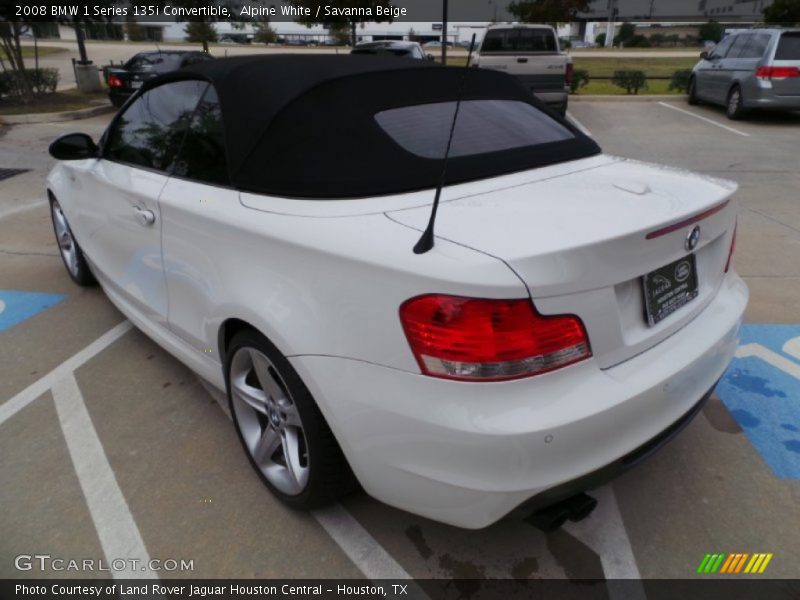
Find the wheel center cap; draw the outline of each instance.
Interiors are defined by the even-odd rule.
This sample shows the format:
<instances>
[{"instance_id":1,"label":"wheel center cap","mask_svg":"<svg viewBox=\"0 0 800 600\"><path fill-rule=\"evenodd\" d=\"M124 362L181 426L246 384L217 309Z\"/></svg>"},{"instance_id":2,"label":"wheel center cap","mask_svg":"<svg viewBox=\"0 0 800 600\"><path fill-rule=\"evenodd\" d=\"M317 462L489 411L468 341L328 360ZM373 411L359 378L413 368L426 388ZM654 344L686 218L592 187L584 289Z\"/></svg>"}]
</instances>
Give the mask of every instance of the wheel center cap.
<instances>
[{"instance_id":1,"label":"wheel center cap","mask_svg":"<svg viewBox=\"0 0 800 600\"><path fill-rule=\"evenodd\" d=\"M280 424L280 417L276 409L271 408L269 411L269 418L272 425L277 428Z\"/></svg>"}]
</instances>

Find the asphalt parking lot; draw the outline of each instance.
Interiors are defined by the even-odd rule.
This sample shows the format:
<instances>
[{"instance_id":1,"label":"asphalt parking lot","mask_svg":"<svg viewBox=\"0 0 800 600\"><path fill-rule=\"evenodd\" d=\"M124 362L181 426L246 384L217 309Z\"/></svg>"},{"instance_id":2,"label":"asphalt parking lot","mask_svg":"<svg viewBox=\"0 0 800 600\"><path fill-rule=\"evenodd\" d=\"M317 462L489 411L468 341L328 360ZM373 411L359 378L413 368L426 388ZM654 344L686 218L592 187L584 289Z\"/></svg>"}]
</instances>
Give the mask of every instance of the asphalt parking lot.
<instances>
[{"instance_id":1,"label":"asphalt parking lot","mask_svg":"<svg viewBox=\"0 0 800 600\"><path fill-rule=\"evenodd\" d=\"M590 132L608 153L684 168L738 181L741 210L735 267L750 286L748 342L767 348L774 337L783 345L783 363L762 365L766 359L743 355L732 365L730 391L714 397L694 422L659 454L596 493L601 505L588 520L545 535L524 522L507 520L481 531L460 530L397 511L358 493L330 509L308 514L284 508L261 485L247 463L230 421L194 375L127 322L98 289L79 289L68 279L54 242L42 186L49 166L47 143L64 132L83 131L99 137L109 116L74 122L15 126L0 133L0 169L30 169L0 182L0 507L0 578L87 576L82 572L15 568L15 556L40 554L77 560L132 557L193 561L192 569L156 572L161 577L469 578L692 578L706 553L772 553L766 573L741 577L800 578L800 421L800 355L792 355L790 340L800 336L800 170L800 115L765 115L733 123L714 107L689 107L679 99L662 102L574 102L571 117ZM781 401L781 447L761 442L775 432L765 428L772 400ZM754 392L761 403L751 410L738 406L749 398ZM13 308L22 300L39 311L32 315ZM40 294L35 297L17 297L11 291Z\"/></svg>"}]
</instances>

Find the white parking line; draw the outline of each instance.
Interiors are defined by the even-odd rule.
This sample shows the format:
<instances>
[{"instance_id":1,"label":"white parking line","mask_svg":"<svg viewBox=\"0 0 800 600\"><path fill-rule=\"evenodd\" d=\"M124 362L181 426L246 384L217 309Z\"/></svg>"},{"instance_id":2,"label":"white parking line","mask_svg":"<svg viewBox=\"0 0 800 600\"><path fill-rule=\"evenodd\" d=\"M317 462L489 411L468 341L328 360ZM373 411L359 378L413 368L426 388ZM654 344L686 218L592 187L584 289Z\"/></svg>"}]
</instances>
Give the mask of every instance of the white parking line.
<instances>
[{"instance_id":1,"label":"white parking line","mask_svg":"<svg viewBox=\"0 0 800 600\"><path fill-rule=\"evenodd\" d=\"M646 598L643 587L630 581L616 585L614 580L637 580L641 578L614 492L610 484L591 492L599 504L590 517L583 521L564 525L566 530L591 548L599 555L605 576L608 581L608 595L613 600L621 599L640 600Z\"/></svg>"},{"instance_id":2,"label":"white parking line","mask_svg":"<svg viewBox=\"0 0 800 600\"><path fill-rule=\"evenodd\" d=\"M69 372L52 386L52 394L68 450L108 565L114 578L157 578L157 574L149 569L149 556L140 533L116 479L88 412L73 373Z\"/></svg>"},{"instance_id":3,"label":"white parking line","mask_svg":"<svg viewBox=\"0 0 800 600\"><path fill-rule=\"evenodd\" d=\"M368 579L412 579L411 575L370 535L346 509L338 504L329 507L313 511L313 516L343 551Z\"/></svg>"},{"instance_id":4,"label":"white parking line","mask_svg":"<svg viewBox=\"0 0 800 600\"><path fill-rule=\"evenodd\" d=\"M132 324L127 320L122 322L38 380L17 394L9 400L0 405L0 425L24 408L37 398L49 390L58 381L78 368L114 342L132 328Z\"/></svg>"},{"instance_id":5,"label":"white parking line","mask_svg":"<svg viewBox=\"0 0 800 600\"><path fill-rule=\"evenodd\" d=\"M750 134L739 130L690 111L675 106L664 102L658 102L659 105L693 117L728 131L744 137L750 137Z\"/></svg>"},{"instance_id":6,"label":"white parking line","mask_svg":"<svg viewBox=\"0 0 800 600\"><path fill-rule=\"evenodd\" d=\"M581 132L590 137L593 137L591 133L572 113L568 111L566 114L567 117Z\"/></svg>"}]
</instances>

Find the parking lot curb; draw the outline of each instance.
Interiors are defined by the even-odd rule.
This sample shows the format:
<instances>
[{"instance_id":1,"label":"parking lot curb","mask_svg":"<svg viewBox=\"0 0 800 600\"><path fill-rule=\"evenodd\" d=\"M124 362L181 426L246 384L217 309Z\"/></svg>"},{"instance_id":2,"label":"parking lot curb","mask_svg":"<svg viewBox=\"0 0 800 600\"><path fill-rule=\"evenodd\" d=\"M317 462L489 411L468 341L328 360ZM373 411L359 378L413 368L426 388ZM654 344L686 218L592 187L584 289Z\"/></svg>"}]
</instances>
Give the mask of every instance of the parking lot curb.
<instances>
[{"instance_id":1,"label":"parking lot curb","mask_svg":"<svg viewBox=\"0 0 800 600\"><path fill-rule=\"evenodd\" d=\"M569 95L569 103L576 102L655 102L673 100L686 100L686 95Z\"/></svg>"},{"instance_id":2,"label":"parking lot curb","mask_svg":"<svg viewBox=\"0 0 800 600\"><path fill-rule=\"evenodd\" d=\"M115 111L113 105L102 105L89 108L70 111L47 113L37 113L13 115L0 115L0 124L5 125L63 122L67 121L85 119Z\"/></svg>"}]
</instances>

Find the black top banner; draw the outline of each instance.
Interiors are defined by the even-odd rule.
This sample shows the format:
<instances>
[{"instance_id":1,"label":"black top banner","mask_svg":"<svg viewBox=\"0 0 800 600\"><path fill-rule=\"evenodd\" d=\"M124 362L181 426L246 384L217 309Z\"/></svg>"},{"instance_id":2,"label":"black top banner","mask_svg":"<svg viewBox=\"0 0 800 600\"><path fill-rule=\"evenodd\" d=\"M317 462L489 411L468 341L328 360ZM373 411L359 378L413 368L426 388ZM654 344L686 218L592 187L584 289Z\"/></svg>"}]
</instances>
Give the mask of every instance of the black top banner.
<instances>
[{"instance_id":1,"label":"black top banner","mask_svg":"<svg viewBox=\"0 0 800 600\"><path fill-rule=\"evenodd\" d=\"M542 0L272 0L259 1L237 0L55 0L1 0L0 17L8 20L47 21L92 20L155 22L219 21L243 22L290 21L329 23L334 22L440 22L444 20L445 11L450 22L470 22L517 21L521 13L509 8L513 4L519 7L542 5ZM549 12L547 22L603 21L612 16L616 20L647 21L704 21L712 18L719 21L756 21L762 18L764 8L772 4L773 0L587 0L584 5L576 4L580 8L555 15Z\"/></svg>"}]
</instances>

